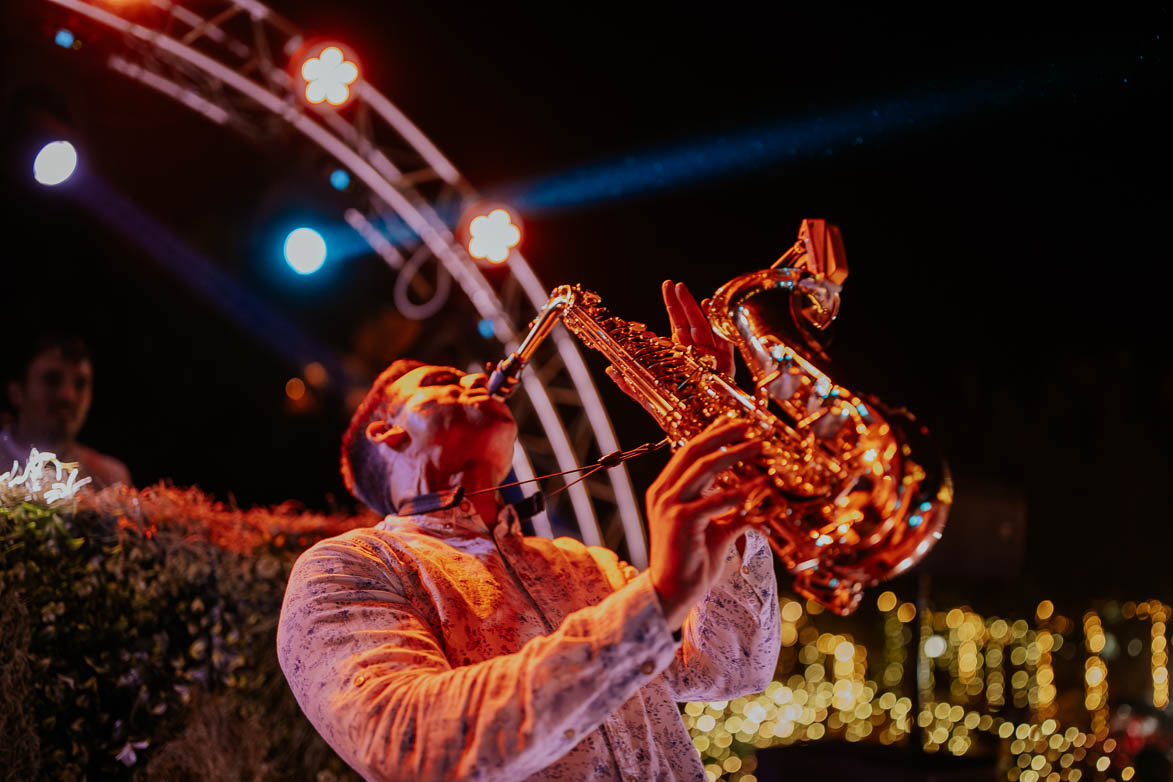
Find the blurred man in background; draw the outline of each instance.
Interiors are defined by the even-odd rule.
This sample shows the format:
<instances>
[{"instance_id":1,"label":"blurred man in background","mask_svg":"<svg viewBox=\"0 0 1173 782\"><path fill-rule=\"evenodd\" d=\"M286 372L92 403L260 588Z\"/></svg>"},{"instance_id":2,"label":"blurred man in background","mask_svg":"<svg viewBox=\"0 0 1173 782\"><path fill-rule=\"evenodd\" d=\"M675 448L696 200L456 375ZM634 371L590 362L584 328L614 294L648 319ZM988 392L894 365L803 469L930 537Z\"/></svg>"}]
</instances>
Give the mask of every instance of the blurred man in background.
<instances>
[{"instance_id":1,"label":"blurred man in background","mask_svg":"<svg viewBox=\"0 0 1173 782\"><path fill-rule=\"evenodd\" d=\"M15 411L14 419L0 431L0 469L5 469L15 461L22 464L27 461L31 449L54 453L60 461L78 463L80 476L92 478L92 487L97 490L116 484L131 485L131 477L125 465L115 458L100 453L78 442L77 437L87 417L92 399L93 370L89 349L80 338L54 335L43 337L33 342L8 383L8 397Z\"/></svg>"}]
</instances>

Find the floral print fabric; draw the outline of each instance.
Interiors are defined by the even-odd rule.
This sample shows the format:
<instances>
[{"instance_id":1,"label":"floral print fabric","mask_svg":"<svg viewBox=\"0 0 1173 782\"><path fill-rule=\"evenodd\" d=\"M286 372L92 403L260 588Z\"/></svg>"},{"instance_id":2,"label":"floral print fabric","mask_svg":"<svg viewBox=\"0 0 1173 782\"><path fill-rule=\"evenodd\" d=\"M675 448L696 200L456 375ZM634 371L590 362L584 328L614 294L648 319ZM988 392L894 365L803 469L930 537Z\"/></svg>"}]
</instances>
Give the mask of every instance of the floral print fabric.
<instances>
[{"instance_id":1,"label":"floral print fabric","mask_svg":"<svg viewBox=\"0 0 1173 782\"><path fill-rule=\"evenodd\" d=\"M291 574L278 628L278 658L297 700L314 726L347 763L370 780L704 780L704 771L674 701L723 700L765 689L773 674L781 639L772 553L759 533L747 532L743 558L732 545L719 580L687 618L679 642L669 632L648 574L639 574L610 551L573 540L525 537L508 507L490 532L466 500L459 507L419 516L398 517L318 543L300 557Z\"/></svg>"}]
</instances>

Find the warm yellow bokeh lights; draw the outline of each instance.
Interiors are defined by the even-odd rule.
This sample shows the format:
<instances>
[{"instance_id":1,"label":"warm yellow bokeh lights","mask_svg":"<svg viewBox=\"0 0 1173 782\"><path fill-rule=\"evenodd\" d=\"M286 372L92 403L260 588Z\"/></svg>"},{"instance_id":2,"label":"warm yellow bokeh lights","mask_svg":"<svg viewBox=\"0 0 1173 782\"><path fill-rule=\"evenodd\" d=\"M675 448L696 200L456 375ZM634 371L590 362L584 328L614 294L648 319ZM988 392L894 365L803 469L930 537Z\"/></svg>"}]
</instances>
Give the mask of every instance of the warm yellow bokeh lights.
<instances>
[{"instance_id":1,"label":"warm yellow bokeh lights","mask_svg":"<svg viewBox=\"0 0 1173 782\"><path fill-rule=\"evenodd\" d=\"M982 616L966 605L918 613L913 603L901 603L892 591L878 595L873 612L883 631L877 638L856 638L844 631L842 621L806 601L784 596L780 601L783 649L775 680L761 693L723 702L685 704L682 716L712 782L756 782L756 749L825 739L905 746L916 730L927 752L960 755L1006 753L1005 779L1015 782L1077 782L1110 777L1120 782L1136 778L1133 766L1111 763L1117 744L1111 733L1109 684L1117 657L1135 635L1114 640L1119 616L1144 622L1143 646L1133 645L1129 654L1151 660L1152 702L1168 701L1168 607L1156 600L1115 607L1065 617L1050 599L1027 609L1030 620ZM920 689L913 678L918 643L929 680ZM1074 665L1084 692L1071 692ZM911 693L919 688L920 712L914 713Z\"/></svg>"}]
</instances>

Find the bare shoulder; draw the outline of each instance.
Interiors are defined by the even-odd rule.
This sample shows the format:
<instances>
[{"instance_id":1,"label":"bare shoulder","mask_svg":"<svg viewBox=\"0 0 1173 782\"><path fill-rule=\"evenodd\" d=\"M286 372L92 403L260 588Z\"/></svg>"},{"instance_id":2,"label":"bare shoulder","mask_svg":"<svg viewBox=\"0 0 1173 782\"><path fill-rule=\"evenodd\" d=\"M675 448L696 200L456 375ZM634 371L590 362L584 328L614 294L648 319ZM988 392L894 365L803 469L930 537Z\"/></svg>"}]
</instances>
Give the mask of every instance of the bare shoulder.
<instances>
[{"instance_id":1,"label":"bare shoulder","mask_svg":"<svg viewBox=\"0 0 1173 782\"><path fill-rule=\"evenodd\" d=\"M116 458L99 452L86 446L79 444L78 448L81 473L85 476L91 477L95 488L99 489L118 484L133 485L129 471L125 464Z\"/></svg>"}]
</instances>

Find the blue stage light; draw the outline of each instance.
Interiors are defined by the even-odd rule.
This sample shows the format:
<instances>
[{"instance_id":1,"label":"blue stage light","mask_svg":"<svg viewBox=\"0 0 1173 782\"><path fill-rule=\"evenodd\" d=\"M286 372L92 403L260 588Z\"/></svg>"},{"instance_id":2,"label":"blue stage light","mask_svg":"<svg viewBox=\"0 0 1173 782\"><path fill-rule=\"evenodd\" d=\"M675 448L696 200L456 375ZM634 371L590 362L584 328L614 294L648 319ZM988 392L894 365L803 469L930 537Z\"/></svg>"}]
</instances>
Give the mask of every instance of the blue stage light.
<instances>
[{"instance_id":1,"label":"blue stage light","mask_svg":"<svg viewBox=\"0 0 1173 782\"><path fill-rule=\"evenodd\" d=\"M345 170L340 168L333 171L330 176L330 182L333 187L340 191L346 190L350 184L350 174Z\"/></svg>"},{"instance_id":2,"label":"blue stage light","mask_svg":"<svg viewBox=\"0 0 1173 782\"><path fill-rule=\"evenodd\" d=\"M307 227L301 227L289 232L284 244L284 256L290 267L299 274L306 275L313 273L321 268L326 258L327 252L327 246L323 237L316 231Z\"/></svg>"},{"instance_id":3,"label":"blue stage light","mask_svg":"<svg viewBox=\"0 0 1173 782\"><path fill-rule=\"evenodd\" d=\"M76 40L72 32L64 28L57 31L54 38L55 43L63 48L70 49Z\"/></svg>"},{"instance_id":4,"label":"blue stage light","mask_svg":"<svg viewBox=\"0 0 1173 782\"><path fill-rule=\"evenodd\" d=\"M488 318L483 318L478 323L478 331L483 338L490 339L495 336L495 327L492 320Z\"/></svg>"}]
</instances>

